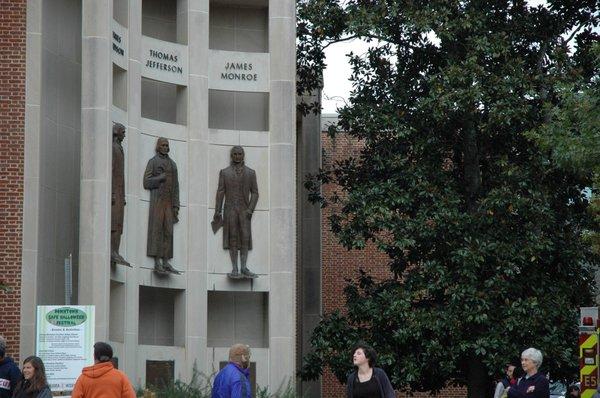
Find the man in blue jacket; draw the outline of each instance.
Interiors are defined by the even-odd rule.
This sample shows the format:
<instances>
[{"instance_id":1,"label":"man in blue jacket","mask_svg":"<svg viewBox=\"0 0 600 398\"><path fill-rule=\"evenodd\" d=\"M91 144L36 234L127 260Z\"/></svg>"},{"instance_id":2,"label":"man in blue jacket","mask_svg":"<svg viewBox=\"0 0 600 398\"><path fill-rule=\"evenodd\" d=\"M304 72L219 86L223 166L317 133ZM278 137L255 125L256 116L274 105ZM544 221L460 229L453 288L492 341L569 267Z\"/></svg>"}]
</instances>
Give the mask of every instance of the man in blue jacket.
<instances>
[{"instance_id":1,"label":"man in blue jacket","mask_svg":"<svg viewBox=\"0 0 600 398\"><path fill-rule=\"evenodd\" d=\"M21 378L21 373L18 367L10 357L6 356L6 340L0 335L0 398L11 398L16 385Z\"/></svg>"},{"instance_id":2,"label":"man in blue jacket","mask_svg":"<svg viewBox=\"0 0 600 398\"><path fill-rule=\"evenodd\" d=\"M251 398L251 387L249 377L250 353L249 346L241 344L234 344L229 351L229 362L217 375L213 383L212 394L212 398Z\"/></svg>"}]
</instances>

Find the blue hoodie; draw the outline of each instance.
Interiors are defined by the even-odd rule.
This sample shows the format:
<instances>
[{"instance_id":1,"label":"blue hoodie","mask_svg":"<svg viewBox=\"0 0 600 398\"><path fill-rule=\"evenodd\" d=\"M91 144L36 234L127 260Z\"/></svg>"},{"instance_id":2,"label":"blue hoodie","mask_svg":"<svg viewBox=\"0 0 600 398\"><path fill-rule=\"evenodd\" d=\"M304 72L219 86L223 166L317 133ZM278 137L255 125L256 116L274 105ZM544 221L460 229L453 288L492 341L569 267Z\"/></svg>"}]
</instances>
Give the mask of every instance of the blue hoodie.
<instances>
[{"instance_id":1,"label":"blue hoodie","mask_svg":"<svg viewBox=\"0 0 600 398\"><path fill-rule=\"evenodd\" d=\"M5 357L0 363L0 398L11 398L14 390L17 384L21 378L21 373L18 367L10 357Z\"/></svg>"},{"instance_id":2,"label":"blue hoodie","mask_svg":"<svg viewBox=\"0 0 600 398\"><path fill-rule=\"evenodd\" d=\"M249 370L241 368L234 363L230 362L218 373L214 381L212 391L212 398L251 398L251 387L249 379Z\"/></svg>"}]
</instances>

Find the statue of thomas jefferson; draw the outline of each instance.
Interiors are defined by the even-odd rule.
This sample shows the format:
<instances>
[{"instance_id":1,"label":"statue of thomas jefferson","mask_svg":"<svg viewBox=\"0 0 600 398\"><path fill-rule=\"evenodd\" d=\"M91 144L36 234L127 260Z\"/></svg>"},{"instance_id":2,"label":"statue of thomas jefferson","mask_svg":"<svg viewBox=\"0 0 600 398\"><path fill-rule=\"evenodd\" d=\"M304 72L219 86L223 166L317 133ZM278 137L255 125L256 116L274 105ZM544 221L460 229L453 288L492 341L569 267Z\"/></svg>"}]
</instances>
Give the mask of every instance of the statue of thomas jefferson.
<instances>
[{"instance_id":1,"label":"statue of thomas jefferson","mask_svg":"<svg viewBox=\"0 0 600 398\"><path fill-rule=\"evenodd\" d=\"M156 271L160 273L180 273L167 261L173 257L173 225L178 222L179 204L179 186L177 168L175 163L169 156L169 143L167 139L162 137L157 140L156 147L156 156L149 160L143 178L143 188L150 190L150 202L147 243L147 255L154 258Z\"/></svg>"},{"instance_id":2,"label":"statue of thomas jefferson","mask_svg":"<svg viewBox=\"0 0 600 398\"><path fill-rule=\"evenodd\" d=\"M230 151L231 165L220 171L216 199L215 212L212 224L213 232L217 231L219 227L223 225L223 249L229 250L232 266L232 272L227 275L232 278L254 278L258 276L247 268L248 251L252 249L251 219L259 197L255 170L244 165L244 149L240 146L234 146ZM238 272L238 251L242 269Z\"/></svg>"}]
</instances>

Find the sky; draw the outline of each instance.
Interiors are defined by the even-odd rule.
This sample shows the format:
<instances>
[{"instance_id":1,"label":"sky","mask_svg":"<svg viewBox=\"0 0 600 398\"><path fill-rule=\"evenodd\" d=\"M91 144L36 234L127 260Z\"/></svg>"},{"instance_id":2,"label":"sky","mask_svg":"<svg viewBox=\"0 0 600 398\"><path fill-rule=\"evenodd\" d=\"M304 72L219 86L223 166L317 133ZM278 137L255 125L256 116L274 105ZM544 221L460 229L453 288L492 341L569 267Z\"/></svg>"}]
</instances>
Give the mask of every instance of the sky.
<instances>
[{"instance_id":1,"label":"sky","mask_svg":"<svg viewBox=\"0 0 600 398\"><path fill-rule=\"evenodd\" d=\"M352 87L349 78L351 74L351 69L346 54L353 52L356 54L364 54L369 46L366 42L359 40L353 40L351 41L334 44L328 47L325 51L327 67L324 72L324 83L322 103L323 106L322 113L327 114L336 113L337 108L343 106L348 97ZM528 3L532 6L536 6L547 2L544 0L529 0Z\"/></svg>"}]
</instances>

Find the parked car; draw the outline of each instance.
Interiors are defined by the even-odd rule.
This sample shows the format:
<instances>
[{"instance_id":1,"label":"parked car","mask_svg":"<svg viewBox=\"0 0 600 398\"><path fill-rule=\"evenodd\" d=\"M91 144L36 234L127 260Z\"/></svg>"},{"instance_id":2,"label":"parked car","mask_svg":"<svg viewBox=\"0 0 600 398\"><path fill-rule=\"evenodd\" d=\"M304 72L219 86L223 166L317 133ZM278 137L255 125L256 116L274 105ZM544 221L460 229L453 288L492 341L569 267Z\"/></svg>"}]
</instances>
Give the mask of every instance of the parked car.
<instances>
[{"instance_id":1,"label":"parked car","mask_svg":"<svg viewBox=\"0 0 600 398\"><path fill-rule=\"evenodd\" d=\"M550 398L570 398L566 395L567 391L567 385L561 382L555 381L551 381L549 391L550 389ZM575 385L579 388L580 384L578 381L577 383L573 383L570 385Z\"/></svg>"}]
</instances>

